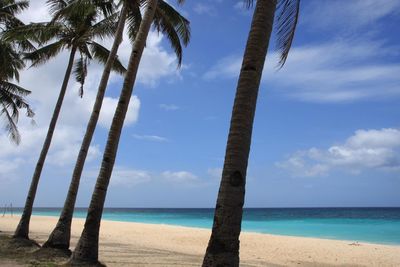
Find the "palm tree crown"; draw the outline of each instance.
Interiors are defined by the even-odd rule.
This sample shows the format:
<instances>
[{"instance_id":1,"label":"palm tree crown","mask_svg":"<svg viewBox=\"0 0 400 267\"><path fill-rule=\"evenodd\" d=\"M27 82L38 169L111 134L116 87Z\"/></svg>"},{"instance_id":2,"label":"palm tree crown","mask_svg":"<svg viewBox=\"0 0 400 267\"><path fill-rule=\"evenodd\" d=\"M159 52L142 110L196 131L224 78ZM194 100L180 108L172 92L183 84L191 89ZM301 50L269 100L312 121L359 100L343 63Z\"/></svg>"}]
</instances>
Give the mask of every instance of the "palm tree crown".
<instances>
[{"instance_id":1,"label":"palm tree crown","mask_svg":"<svg viewBox=\"0 0 400 267\"><path fill-rule=\"evenodd\" d=\"M27 39L33 41L39 45L38 49L25 54L24 58L32 62L32 66L37 66L46 62L57 55L64 50L69 50L70 54L68 63L58 98L56 103L43 146L36 165L22 216L19 224L15 232L14 237L28 239L29 225L34 200L44 163L49 149L65 95L71 73L74 65L74 72L76 79L81 85L80 95L83 95L83 87L87 73L87 67L90 60L95 59L101 63L106 62L110 51L96 41L112 36L116 26L115 18L117 14L108 15L112 12L113 5L111 0L47 0L52 17L51 22L39 23L34 23L29 25L17 27L7 32L6 38L10 40L22 41ZM112 69L120 73L124 73L125 69L119 61L115 60ZM74 63L75 55L78 51L80 58Z\"/></svg>"},{"instance_id":2,"label":"palm tree crown","mask_svg":"<svg viewBox=\"0 0 400 267\"><path fill-rule=\"evenodd\" d=\"M26 96L32 92L11 82L12 80L19 82L19 73L25 66L25 64L21 57L20 50L27 49L31 49L34 47L27 41L23 41L19 43L8 42L3 39L3 32L23 25L23 22L18 19L16 15L28 7L28 1L0 0L0 116L4 116L5 122L5 128L13 142L19 144L21 138L17 126L19 115L19 109L24 108L28 117L33 117L34 113L24 98Z\"/></svg>"}]
</instances>

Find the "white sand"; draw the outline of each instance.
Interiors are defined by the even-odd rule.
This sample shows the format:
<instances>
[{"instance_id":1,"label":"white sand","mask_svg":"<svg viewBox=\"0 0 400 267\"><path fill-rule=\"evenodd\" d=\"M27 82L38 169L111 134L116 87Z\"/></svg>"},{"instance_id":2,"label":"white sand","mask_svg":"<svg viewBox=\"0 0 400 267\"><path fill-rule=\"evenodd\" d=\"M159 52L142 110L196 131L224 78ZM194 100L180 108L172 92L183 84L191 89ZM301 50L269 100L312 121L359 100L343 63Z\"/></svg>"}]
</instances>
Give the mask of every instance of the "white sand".
<instances>
[{"instance_id":1,"label":"white sand","mask_svg":"<svg viewBox=\"0 0 400 267\"><path fill-rule=\"evenodd\" d=\"M200 266L208 240L210 234L210 230L184 227L123 222L102 221L100 241L100 261L110 266ZM400 246L395 246L361 243L354 245L352 241L341 241L310 238L281 236L251 233L242 233L240 250L241 266L396 266L400 266ZM33 216L31 222L31 232L30 237L41 243L45 241L49 233L56 224L57 218L51 217ZM12 234L16 227L19 218L15 215L12 219L9 215L0 219L0 231ZM83 228L84 219L74 219L72 233L72 248L75 244Z\"/></svg>"}]
</instances>

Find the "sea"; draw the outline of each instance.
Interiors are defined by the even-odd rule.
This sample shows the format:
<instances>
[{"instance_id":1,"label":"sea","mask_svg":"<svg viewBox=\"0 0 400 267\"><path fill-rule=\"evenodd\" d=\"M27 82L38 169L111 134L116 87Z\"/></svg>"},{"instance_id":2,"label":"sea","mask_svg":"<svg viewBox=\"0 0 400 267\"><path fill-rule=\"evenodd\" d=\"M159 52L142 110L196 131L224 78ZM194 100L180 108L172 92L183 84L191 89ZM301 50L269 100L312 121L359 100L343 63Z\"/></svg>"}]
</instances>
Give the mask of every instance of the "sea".
<instances>
[{"instance_id":1,"label":"sea","mask_svg":"<svg viewBox=\"0 0 400 267\"><path fill-rule=\"evenodd\" d=\"M242 231L280 235L323 238L327 239L346 240L353 242L365 242L396 245L400 245L400 208L244 208ZM163 224L211 229L213 220L214 209L198 208L105 208L102 218L105 220L154 224ZM46 216L59 216L62 208L33 208L33 215ZM76 208L74 214L75 218L86 218L87 208ZM18 208L13 211L18 214L22 212L22 208Z\"/></svg>"}]
</instances>

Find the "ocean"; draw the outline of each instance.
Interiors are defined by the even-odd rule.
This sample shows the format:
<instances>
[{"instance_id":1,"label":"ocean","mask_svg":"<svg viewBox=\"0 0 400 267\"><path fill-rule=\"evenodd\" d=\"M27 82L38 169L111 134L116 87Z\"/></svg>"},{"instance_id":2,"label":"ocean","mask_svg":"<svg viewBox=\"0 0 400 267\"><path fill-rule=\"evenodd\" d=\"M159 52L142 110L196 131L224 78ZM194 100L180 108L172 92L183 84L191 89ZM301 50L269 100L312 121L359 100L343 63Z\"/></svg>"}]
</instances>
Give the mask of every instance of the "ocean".
<instances>
[{"instance_id":1,"label":"ocean","mask_svg":"<svg viewBox=\"0 0 400 267\"><path fill-rule=\"evenodd\" d=\"M283 235L321 238L343 240L400 245L400 208L245 208L241 231ZM204 228L210 229L212 227L213 209L168 209L146 208L105 208L103 215L103 220L173 225ZM61 208L34 208L33 214L41 216L59 216ZM86 218L87 209L78 207L73 216L77 218ZM23 209L15 208L14 213L21 213Z\"/></svg>"}]
</instances>

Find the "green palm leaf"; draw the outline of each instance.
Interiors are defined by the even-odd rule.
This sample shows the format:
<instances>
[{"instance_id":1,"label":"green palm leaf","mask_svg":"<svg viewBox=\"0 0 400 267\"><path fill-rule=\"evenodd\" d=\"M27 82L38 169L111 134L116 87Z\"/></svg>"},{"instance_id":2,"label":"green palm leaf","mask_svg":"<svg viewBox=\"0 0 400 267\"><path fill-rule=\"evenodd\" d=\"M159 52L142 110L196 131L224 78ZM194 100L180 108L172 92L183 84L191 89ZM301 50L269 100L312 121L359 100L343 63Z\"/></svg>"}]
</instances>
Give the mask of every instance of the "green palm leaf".
<instances>
[{"instance_id":1,"label":"green palm leaf","mask_svg":"<svg viewBox=\"0 0 400 267\"><path fill-rule=\"evenodd\" d=\"M32 52L28 53L25 54L24 59L28 60L32 62L31 67L39 66L40 65L45 63L50 59L58 55L58 54L65 46L65 44L61 41L57 41L57 42L44 46Z\"/></svg>"},{"instance_id":2,"label":"green palm leaf","mask_svg":"<svg viewBox=\"0 0 400 267\"><path fill-rule=\"evenodd\" d=\"M92 42L90 45L90 47L93 57L99 61L100 62L104 64L107 60L109 56L110 52L108 49L96 42ZM119 60L118 57L114 60L114 63L112 69L113 70L121 74L124 74L126 71L126 69Z\"/></svg>"},{"instance_id":3,"label":"green palm leaf","mask_svg":"<svg viewBox=\"0 0 400 267\"><path fill-rule=\"evenodd\" d=\"M82 54L81 55L81 56L75 64L74 72L76 80L80 85L79 96L82 97L83 97L83 88L87 74L88 58Z\"/></svg>"},{"instance_id":4,"label":"green palm leaf","mask_svg":"<svg viewBox=\"0 0 400 267\"><path fill-rule=\"evenodd\" d=\"M280 54L280 60L278 64L278 68L282 68L286 61L293 41L299 16L300 4L300 0L281 0L278 2L277 11L278 13L277 18L277 22L275 27L277 34L276 47Z\"/></svg>"},{"instance_id":5,"label":"green palm leaf","mask_svg":"<svg viewBox=\"0 0 400 267\"><path fill-rule=\"evenodd\" d=\"M181 64L182 60L182 50L181 41L186 46L190 40L190 22L176 11L176 10L167 3L165 1L159 0L157 11L154 18L154 25L157 30L165 34L175 52L178 59L178 68Z\"/></svg>"}]
</instances>

